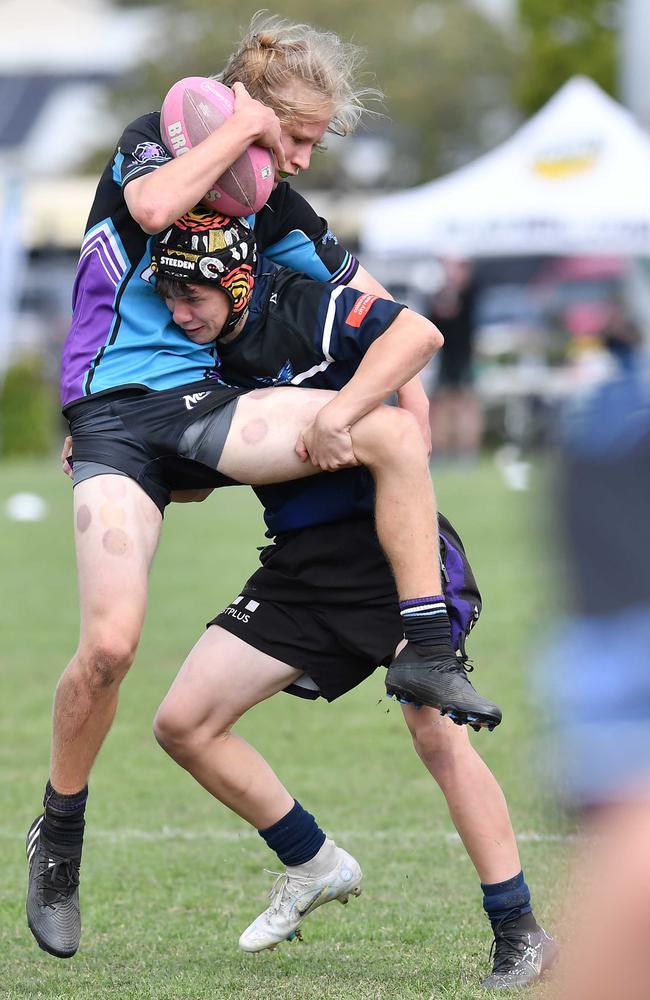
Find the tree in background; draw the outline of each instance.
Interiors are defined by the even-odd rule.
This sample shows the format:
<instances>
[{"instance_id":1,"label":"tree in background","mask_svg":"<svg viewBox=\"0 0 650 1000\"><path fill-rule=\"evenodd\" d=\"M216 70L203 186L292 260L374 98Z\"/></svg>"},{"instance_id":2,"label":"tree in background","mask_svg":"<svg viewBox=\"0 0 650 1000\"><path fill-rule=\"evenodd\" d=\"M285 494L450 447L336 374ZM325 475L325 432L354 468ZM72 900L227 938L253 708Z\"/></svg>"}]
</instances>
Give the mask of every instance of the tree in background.
<instances>
[{"instance_id":1,"label":"tree in background","mask_svg":"<svg viewBox=\"0 0 650 1000\"><path fill-rule=\"evenodd\" d=\"M480 12L471 0L356 0L332 0L325 6L315 0L275 0L273 12L293 20L308 21L358 43L367 50L368 85L378 85L386 94L382 117L373 118L362 133L391 144L390 171L381 179L384 185L403 188L448 172L498 144L519 125L520 115L535 112L570 76L580 73L590 76L612 95L616 92L617 26L624 0L518 0L518 30L510 32ZM148 6L159 22L158 40L148 61L130 75L110 102L124 121L160 105L162 96L174 81L185 75L212 75L220 69L259 4L259 0L215 4L213 0L113 0L119 6ZM349 182L342 150L350 151L351 143L332 140L330 153L316 158L307 183L334 188ZM116 136L107 136L106 146L88 166L94 173L102 166Z\"/></svg>"},{"instance_id":2,"label":"tree in background","mask_svg":"<svg viewBox=\"0 0 650 1000\"><path fill-rule=\"evenodd\" d=\"M519 0L519 19L522 32L523 50L516 96L521 109L529 114L535 111L551 97L563 83L576 74L583 74L591 78L610 94L615 96L617 77L617 29L622 9L622 0L559 0Z\"/></svg>"},{"instance_id":3,"label":"tree in background","mask_svg":"<svg viewBox=\"0 0 650 1000\"><path fill-rule=\"evenodd\" d=\"M42 354L24 356L13 363L6 372L0 391L0 458L22 455L46 455L50 453L58 431L58 408L56 404L56 392L48 376Z\"/></svg>"},{"instance_id":4,"label":"tree in background","mask_svg":"<svg viewBox=\"0 0 650 1000\"><path fill-rule=\"evenodd\" d=\"M496 144L512 130L511 98L516 62L513 47L500 26L483 16L469 0L430 0L423 2L384 0L331 0L327 5L311 0L279 0L270 7L278 15L331 30L367 49L368 86L379 86L386 95L381 117L366 122L366 132L379 134L395 146L394 171L386 180L395 187L413 184L451 170ZM174 81L186 75L212 75L220 69L260 2L245 0L237 4L214 4L213 0L188 0L180 5L167 0L150 3L161 19L160 40L150 60L128 79L117 98L125 112L124 120L159 106L162 96ZM341 179L339 159L343 147L332 141L332 155L316 158L310 176L311 182L335 186ZM122 5L144 5L127 0L121 0Z\"/></svg>"}]
</instances>

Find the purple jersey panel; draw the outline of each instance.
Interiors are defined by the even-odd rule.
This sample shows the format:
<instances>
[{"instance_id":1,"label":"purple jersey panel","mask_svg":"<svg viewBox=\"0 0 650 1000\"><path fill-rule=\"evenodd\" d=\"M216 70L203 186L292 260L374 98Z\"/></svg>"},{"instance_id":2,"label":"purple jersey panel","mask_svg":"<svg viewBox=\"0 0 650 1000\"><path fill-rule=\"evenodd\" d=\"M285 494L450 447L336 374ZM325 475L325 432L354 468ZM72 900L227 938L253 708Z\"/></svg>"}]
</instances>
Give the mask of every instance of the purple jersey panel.
<instances>
[{"instance_id":1,"label":"purple jersey panel","mask_svg":"<svg viewBox=\"0 0 650 1000\"><path fill-rule=\"evenodd\" d=\"M129 266L120 244L108 223L104 223L88 233L81 248L80 258L73 290L73 322L63 350L61 370L61 400L64 407L70 402L85 395L84 382L94 359L107 341L116 318L114 304L117 290Z\"/></svg>"}]
</instances>

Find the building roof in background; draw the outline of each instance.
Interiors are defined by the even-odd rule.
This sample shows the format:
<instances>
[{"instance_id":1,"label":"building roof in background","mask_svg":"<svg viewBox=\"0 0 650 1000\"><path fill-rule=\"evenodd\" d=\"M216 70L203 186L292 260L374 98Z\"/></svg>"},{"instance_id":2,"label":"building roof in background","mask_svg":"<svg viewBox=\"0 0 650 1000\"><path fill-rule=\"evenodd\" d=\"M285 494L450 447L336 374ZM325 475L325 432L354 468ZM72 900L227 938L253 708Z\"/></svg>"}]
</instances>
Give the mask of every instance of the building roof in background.
<instances>
[{"instance_id":1,"label":"building roof in background","mask_svg":"<svg viewBox=\"0 0 650 1000\"><path fill-rule=\"evenodd\" d=\"M0 66L3 73L19 75L42 74L66 75L102 72L116 75L128 69L143 53L153 31L159 22L159 15L155 8L117 8L105 0L29 0L2 0L2 31L0 35Z\"/></svg>"},{"instance_id":2,"label":"building roof in background","mask_svg":"<svg viewBox=\"0 0 650 1000\"><path fill-rule=\"evenodd\" d=\"M0 40L0 172L31 176L44 176L72 171L119 127L113 122L108 99L111 83L124 74L144 56L160 24L160 12L153 8L115 8L106 0L29 0L3 0Z\"/></svg>"},{"instance_id":3,"label":"building roof in background","mask_svg":"<svg viewBox=\"0 0 650 1000\"><path fill-rule=\"evenodd\" d=\"M45 111L49 102L60 88L75 85L94 84L102 80L106 81L108 77L96 73L73 76L69 74L45 74L33 75L0 73L0 150L5 150L20 146L27 141L34 124Z\"/></svg>"}]
</instances>

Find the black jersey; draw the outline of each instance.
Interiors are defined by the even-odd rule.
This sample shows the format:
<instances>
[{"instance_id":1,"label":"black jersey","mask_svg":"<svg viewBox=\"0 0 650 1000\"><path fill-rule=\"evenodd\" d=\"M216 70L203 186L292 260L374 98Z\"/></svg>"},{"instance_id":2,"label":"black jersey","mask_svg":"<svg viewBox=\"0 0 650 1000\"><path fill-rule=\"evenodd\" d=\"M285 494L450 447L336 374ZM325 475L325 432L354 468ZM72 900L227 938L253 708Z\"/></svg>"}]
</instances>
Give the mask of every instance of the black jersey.
<instances>
[{"instance_id":1,"label":"black jersey","mask_svg":"<svg viewBox=\"0 0 650 1000\"><path fill-rule=\"evenodd\" d=\"M298 385L312 388L339 389L351 379L368 348L394 320L404 306L348 287L316 282L303 275L278 268L262 259L259 263L249 320L239 337L221 348L222 376L229 383L251 387L266 385ZM369 513L374 508L374 486L372 478L365 468L354 468L333 474L327 473L290 482L258 487L255 491L265 508L265 519L269 536L275 536L306 527Z\"/></svg>"},{"instance_id":2,"label":"black jersey","mask_svg":"<svg viewBox=\"0 0 650 1000\"><path fill-rule=\"evenodd\" d=\"M404 307L399 303L343 285L315 281L303 274L277 266L261 258L258 265L249 318L243 330L236 339L219 347L221 358L221 376L226 383L252 388L275 385L289 385L338 390L350 381L369 346L384 332Z\"/></svg>"}]
</instances>

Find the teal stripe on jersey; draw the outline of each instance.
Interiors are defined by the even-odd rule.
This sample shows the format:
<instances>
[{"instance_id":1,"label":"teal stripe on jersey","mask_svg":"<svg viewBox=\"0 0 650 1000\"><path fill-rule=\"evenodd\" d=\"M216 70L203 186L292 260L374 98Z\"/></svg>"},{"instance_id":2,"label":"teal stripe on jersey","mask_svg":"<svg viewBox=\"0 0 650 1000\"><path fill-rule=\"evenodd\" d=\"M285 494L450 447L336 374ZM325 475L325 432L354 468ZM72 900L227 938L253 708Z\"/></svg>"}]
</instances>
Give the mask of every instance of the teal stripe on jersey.
<instances>
[{"instance_id":1,"label":"teal stripe on jersey","mask_svg":"<svg viewBox=\"0 0 650 1000\"><path fill-rule=\"evenodd\" d=\"M113 179L115 183L121 186L122 181L121 176L121 170L124 159L124 155L119 151L114 158L112 172Z\"/></svg>"},{"instance_id":2,"label":"teal stripe on jersey","mask_svg":"<svg viewBox=\"0 0 650 1000\"><path fill-rule=\"evenodd\" d=\"M302 230L293 230L278 242L264 248L264 256L278 264L288 267L296 271L306 272L310 277L329 282L333 279L329 270L314 252L314 243Z\"/></svg>"}]
</instances>

